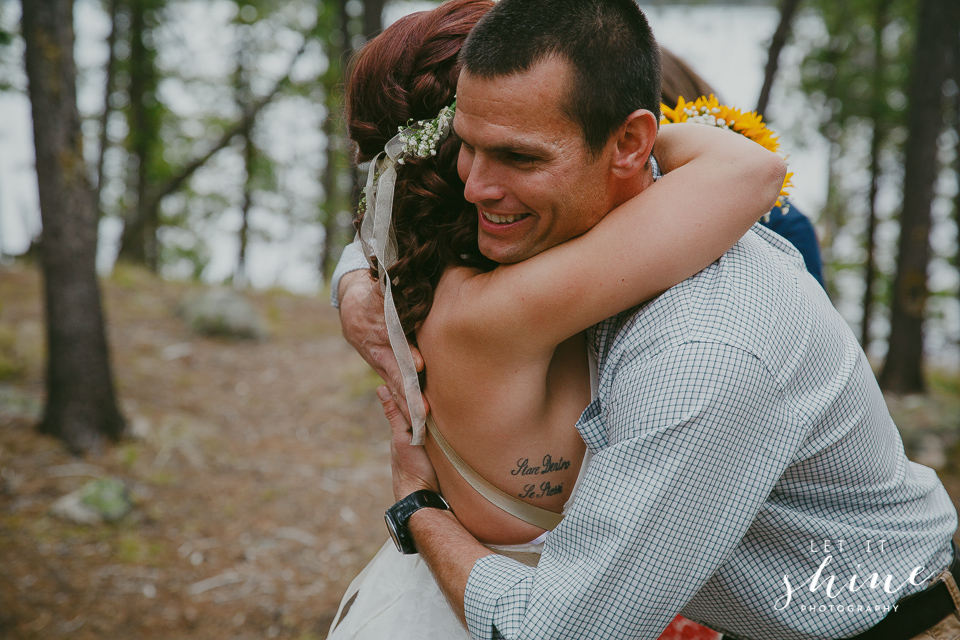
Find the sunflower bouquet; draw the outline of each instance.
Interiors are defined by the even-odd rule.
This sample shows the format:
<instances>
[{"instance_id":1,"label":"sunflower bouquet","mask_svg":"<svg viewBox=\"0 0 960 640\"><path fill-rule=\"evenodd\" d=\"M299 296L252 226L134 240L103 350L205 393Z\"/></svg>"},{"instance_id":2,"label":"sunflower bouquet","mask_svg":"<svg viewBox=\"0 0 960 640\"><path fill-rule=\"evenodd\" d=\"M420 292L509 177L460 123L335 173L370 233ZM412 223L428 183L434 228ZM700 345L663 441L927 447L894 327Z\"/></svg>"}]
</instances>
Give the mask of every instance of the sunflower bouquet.
<instances>
[{"instance_id":1,"label":"sunflower bouquet","mask_svg":"<svg viewBox=\"0 0 960 640\"><path fill-rule=\"evenodd\" d=\"M742 112L738 109L720 103L712 93L709 97L702 96L691 102L687 102L681 96L675 108L671 108L664 104L661 105L661 124L692 122L730 130L745 136L772 152L777 153L779 146L779 138L762 122L762 117L755 112ZM792 171L786 175L776 204L786 213L789 207L785 199L791 186Z\"/></svg>"}]
</instances>

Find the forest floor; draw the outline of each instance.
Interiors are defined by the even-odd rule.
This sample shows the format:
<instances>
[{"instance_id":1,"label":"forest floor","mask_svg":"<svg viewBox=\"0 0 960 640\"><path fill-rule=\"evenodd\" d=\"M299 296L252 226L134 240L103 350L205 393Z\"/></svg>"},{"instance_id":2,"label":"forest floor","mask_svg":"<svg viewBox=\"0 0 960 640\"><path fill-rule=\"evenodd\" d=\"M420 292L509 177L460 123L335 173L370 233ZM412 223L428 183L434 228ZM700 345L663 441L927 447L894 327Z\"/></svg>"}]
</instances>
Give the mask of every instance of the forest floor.
<instances>
[{"instance_id":1,"label":"forest floor","mask_svg":"<svg viewBox=\"0 0 960 640\"><path fill-rule=\"evenodd\" d=\"M140 271L124 269L102 282L115 377L130 436L102 453L74 459L56 440L38 435L34 428L42 409L44 337L41 286L37 270L17 265L0 268L0 373L6 377L0 393L0 638L323 638L348 583L388 537L381 514L392 503L388 427L374 393L378 378L341 338L338 318L325 297L299 297L280 291L247 293L269 328L270 337L257 343L194 336L176 313L182 297L198 285L163 281ZM113 524L77 525L50 514L51 503L97 476L123 480L136 506L128 516Z\"/></svg>"},{"instance_id":2,"label":"forest floor","mask_svg":"<svg viewBox=\"0 0 960 640\"><path fill-rule=\"evenodd\" d=\"M130 435L96 455L74 458L55 440L39 435L34 428L42 410L44 338L40 277L32 266L0 266L0 638L148 639L324 638L340 597L353 577L387 538L381 514L391 503L388 427L373 392L380 381L341 338L337 315L324 296L302 297L279 291L252 291L245 293L268 324L269 338L254 343L194 336L176 313L182 298L201 285L163 281L136 269L120 269L103 283L114 374ZM937 467L955 502L960 496L960 383L957 376L933 376L929 396L888 399L911 453ZM115 523L80 525L52 515L53 502L98 477L122 479L133 501L134 511Z\"/></svg>"}]
</instances>

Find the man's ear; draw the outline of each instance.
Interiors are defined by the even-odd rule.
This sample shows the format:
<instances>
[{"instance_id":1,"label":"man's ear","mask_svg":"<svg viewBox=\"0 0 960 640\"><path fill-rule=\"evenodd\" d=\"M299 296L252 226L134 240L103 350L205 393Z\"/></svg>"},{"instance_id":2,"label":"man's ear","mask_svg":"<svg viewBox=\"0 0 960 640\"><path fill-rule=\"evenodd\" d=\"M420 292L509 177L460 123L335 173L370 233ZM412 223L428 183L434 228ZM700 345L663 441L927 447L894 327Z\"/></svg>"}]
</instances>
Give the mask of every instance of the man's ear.
<instances>
[{"instance_id":1,"label":"man's ear","mask_svg":"<svg viewBox=\"0 0 960 640\"><path fill-rule=\"evenodd\" d=\"M652 112L643 108L630 114L620 129L616 139L611 160L611 170L618 178L628 178L641 171L646 164L648 157L652 150L657 132L657 123L656 118Z\"/></svg>"}]
</instances>

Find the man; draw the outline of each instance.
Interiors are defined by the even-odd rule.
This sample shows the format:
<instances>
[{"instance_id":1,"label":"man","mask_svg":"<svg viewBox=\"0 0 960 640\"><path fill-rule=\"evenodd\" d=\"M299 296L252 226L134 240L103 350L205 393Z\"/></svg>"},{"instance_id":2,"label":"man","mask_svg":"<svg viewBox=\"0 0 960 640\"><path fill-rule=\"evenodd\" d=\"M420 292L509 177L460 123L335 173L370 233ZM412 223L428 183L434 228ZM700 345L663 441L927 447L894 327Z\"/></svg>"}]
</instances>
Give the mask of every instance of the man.
<instances>
[{"instance_id":1,"label":"man","mask_svg":"<svg viewBox=\"0 0 960 640\"><path fill-rule=\"evenodd\" d=\"M448 511L423 507L403 522L454 608L476 638L654 638L677 612L738 638L840 638L866 632L865 638L958 637L960 594L949 571L957 515L933 471L908 462L862 351L789 244L758 228L713 265L649 303L601 323L590 332L599 361L599 393L576 425L593 456L570 513L548 538L540 564L534 569L492 553L472 538ZM526 83L550 74L569 85L565 98L543 106L546 113L562 112L580 127L582 141L559 140L581 161L617 128L616 111L657 110L658 80L637 70L656 68L656 48L644 18L631 0L502 0L477 26L464 47L455 129L464 141L460 167L467 198L487 214L479 242L485 254L503 262L519 261L583 231L581 223L604 215L583 201L580 219L565 204L578 197L558 174L547 191L536 159L521 152L524 124L515 120L509 101ZM364 273L342 278L339 291L345 335L388 380L390 363L377 323L383 309ZM387 394L380 395L394 430L394 488L398 500L419 490L436 491L436 478L422 449L409 446L404 417ZM652 82L648 103L609 94L611 68L624 88ZM527 211L515 208L515 201L537 203Z\"/></svg>"}]
</instances>

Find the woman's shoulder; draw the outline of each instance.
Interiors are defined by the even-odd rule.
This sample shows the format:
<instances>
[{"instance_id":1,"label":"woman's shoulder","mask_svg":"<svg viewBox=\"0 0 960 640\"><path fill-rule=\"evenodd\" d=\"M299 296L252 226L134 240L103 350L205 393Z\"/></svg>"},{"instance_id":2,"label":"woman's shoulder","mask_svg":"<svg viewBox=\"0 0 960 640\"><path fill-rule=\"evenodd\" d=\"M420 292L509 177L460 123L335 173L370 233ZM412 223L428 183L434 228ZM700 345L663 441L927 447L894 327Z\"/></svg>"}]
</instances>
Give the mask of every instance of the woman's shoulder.
<instances>
[{"instance_id":1,"label":"woman's shoulder","mask_svg":"<svg viewBox=\"0 0 960 640\"><path fill-rule=\"evenodd\" d=\"M441 351L448 354L453 354L484 366L491 364L503 366L519 360L529 361L535 352L548 362L555 346L535 350L522 335L523 331L504 332L503 327L511 311L499 283L493 278L495 272L486 272L473 268L458 266L446 269L435 289L431 310L418 331L417 338L422 351Z\"/></svg>"},{"instance_id":2,"label":"woman's shoulder","mask_svg":"<svg viewBox=\"0 0 960 640\"><path fill-rule=\"evenodd\" d=\"M525 321L530 315L531 302L518 285L523 283L523 278L517 278L512 265L487 271L461 266L447 268L435 289L433 305L418 335L418 340L422 332L434 332L456 343L456 348L465 352L479 352L483 358L492 358L500 362L518 360L549 360L559 341L542 335L545 324L553 320L541 314L541 323Z\"/></svg>"},{"instance_id":3,"label":"woman's shoulder","mask_svg":"<svg viewBox=\"0 0 960 640\"><path fill-rule=\"evenodd\" d=\"M464 334L464 332L470 333L470 321L474 311L469 304L465 304L464 300L471 300L470 289L475 288L474 279L482 274L480 270L462 266L452 266L445 270L434 290L434 296L430 311L418 334L418 342L430 337L453 333Z\"/></svg>"}]
</instances>

